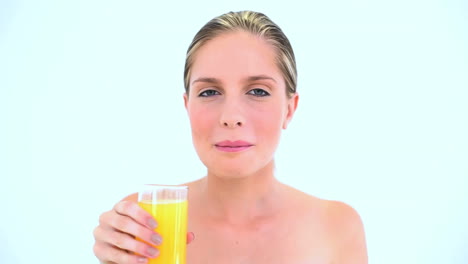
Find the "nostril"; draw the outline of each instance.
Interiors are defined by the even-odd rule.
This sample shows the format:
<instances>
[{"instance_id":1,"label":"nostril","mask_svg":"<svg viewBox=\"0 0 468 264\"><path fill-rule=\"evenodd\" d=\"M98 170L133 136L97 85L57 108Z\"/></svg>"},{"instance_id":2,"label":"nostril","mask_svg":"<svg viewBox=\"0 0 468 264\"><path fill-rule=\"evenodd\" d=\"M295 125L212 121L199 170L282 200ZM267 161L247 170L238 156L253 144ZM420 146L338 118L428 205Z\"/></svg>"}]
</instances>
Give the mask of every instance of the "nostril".
<instances>
[{"instance_id":1,"label":"nostril","mask_svg":"<svg viewBox=\"0 0 468 264\"><path fill-rule=\"evenodd\" d=\"M240 121L236 122L222 122L222 125L225 127L232 127L232 128L236 127L240 127L244 124Z\"/></svg>"}]
</instances>

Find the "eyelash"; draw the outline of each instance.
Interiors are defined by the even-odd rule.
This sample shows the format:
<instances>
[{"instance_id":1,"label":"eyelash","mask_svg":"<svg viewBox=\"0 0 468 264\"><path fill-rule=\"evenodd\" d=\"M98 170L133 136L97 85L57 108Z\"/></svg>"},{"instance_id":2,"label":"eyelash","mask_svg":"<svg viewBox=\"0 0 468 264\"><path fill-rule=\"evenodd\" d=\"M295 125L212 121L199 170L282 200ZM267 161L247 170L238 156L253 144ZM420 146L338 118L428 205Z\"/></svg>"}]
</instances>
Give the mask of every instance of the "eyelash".
<instances>
[{"instance_id":1,"label":"eyelash","mask_svg":"<svg viewBox=\"0 0 468 264\"><path fill-rule=\"evenodd\" d=\"M251 90L247 93L257 97L263 97L270 96L270 94L266 91L263 89L257 88L255 88ZM256 90L256 92L261 92L261 95L255 93ZM254 93L250 93L253 92L254 92Z\"/></svg>"},{"instance_id":2,"label":"eyelash","mask_svg":"<svg viewBox=\"0 0 468 264\"><path fill-rule=\"evenodd\" d=\"M255 88L250 90L246 93L257 97L263 97L270 96L270 94L266 91L263 89L257 88ZM210 97L216 95L220 95L220 93L218 91L211 89L201 92L198 96L201 97ZM256 93L258 92L262 93L260 94ZM208 92L211 93L209 96ZM212 94L215 93L217 94Z\"/></svg>"},{"instance_id":3,"label":"eyelash","mask_svg":"<svg viewBox=\"0 0 468 264\"><path fill-rule=\"evenodd\" d=\"M207 90L206 90L202 92L197 96L202 97L209 97L213 96L213 94L211 95L207 95L208 91L209 92L213 93L212 92L218 93L215 95L219 95L220 93L218 91L211 89Z\"/></svg>"}]
</instances>

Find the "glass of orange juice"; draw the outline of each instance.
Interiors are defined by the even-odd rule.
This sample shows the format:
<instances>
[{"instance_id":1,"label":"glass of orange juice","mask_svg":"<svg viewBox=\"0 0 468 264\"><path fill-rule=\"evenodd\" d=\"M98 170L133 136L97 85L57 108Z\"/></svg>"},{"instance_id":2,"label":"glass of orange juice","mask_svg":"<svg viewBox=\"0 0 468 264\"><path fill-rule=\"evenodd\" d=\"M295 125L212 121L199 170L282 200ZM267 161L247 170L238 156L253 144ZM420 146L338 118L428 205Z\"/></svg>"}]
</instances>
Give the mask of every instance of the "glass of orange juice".
<instances>
[{"instance_id":1,"label":"glass of orange juice","mask_svg":"<svg viewBox=\"0 0 468 264\"><path fill-rule=\"evenodd\" d=\"M154 231L160 234L162 238L162 245L156 246L160 253L157 257L149 260L148 264L186 264L186 243L187 231L188 209L188 203L187 199L188 193L188 186L182 186L158 185L150 184L144 184L138 195L138 205L154 217L158 224Z\"/></svg>"}]
</instances>

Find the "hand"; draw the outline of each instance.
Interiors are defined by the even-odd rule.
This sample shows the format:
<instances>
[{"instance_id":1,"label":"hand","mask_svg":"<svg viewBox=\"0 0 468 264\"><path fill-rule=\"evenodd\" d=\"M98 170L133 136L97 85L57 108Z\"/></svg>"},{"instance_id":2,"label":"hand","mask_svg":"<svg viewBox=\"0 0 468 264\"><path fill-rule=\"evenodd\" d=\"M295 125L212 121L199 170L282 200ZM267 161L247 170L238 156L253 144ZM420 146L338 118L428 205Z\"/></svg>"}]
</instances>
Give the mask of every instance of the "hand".
<instances>
[{"instance_id":1,"label":"hand","mask_svg":"<svg viewBox=\"0 0 468 264\"><path fill-rule=\"evenodd\" d=\"M95 243L93 249L94 253L99 260L104 263L116 263L120 264L145 263L151 258L158 256L159 252L154 246L160 244L162 240L161 236L152 230L158 225L151 215L141 208L134 202L124 200L116 204L113 209L102 214L99 219L99 224L94 231ZM194 237L193 233L187 233L187 243L193 242ZM137 237L144 242L138 240L134 237Z\"/></svg>"}]
</instances>

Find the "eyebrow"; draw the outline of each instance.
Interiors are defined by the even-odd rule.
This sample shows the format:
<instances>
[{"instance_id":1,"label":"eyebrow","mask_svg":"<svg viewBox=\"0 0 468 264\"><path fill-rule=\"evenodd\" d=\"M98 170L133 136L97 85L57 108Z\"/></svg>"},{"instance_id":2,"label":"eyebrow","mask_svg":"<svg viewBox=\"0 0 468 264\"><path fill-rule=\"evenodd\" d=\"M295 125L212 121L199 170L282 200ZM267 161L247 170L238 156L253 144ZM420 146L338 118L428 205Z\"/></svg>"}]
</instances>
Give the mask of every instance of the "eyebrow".
<instances>
[{"instance_id":1,"label":"eyebrow","mask_svg":"<svg viewBox=\"0 0 468 264\"><path fill-rule=\"evenodd\" d=\"M276 83L277 83L275 79L267 75L256 75L254 76L249 76L246 80L250 82L254 81L263 80L271 80ZM220 80L216 78L206 77L200 77L202 78L198 78L192 82L192 85L197 82L203 82L217 84L218 84L222 82Z\"/></svg>"},{"instance_id":2,"label":"eyebrow","mask_svg":"<svg viewBox=\"0 0 468 264\"><path fill-rule=\"evenodd\" d=\"M273 78L267 75L255 75L257 76L252 76L248 77L247 81L248 80L249 81L266 80L271 80L276 83L276 80Z\"/></svg>"},{"instance_id":3,"label":"eyebrow","mask_svg":"<svg viewBox=\"0 0 468 264\"><path fill-rule=\"evenodd\" d=\"M219 79L215 78L203 77L197 79L192 82L192 85L197 82L201 82L212 83L216 84L221 83Z\"/></svg>"}]
</instances>

